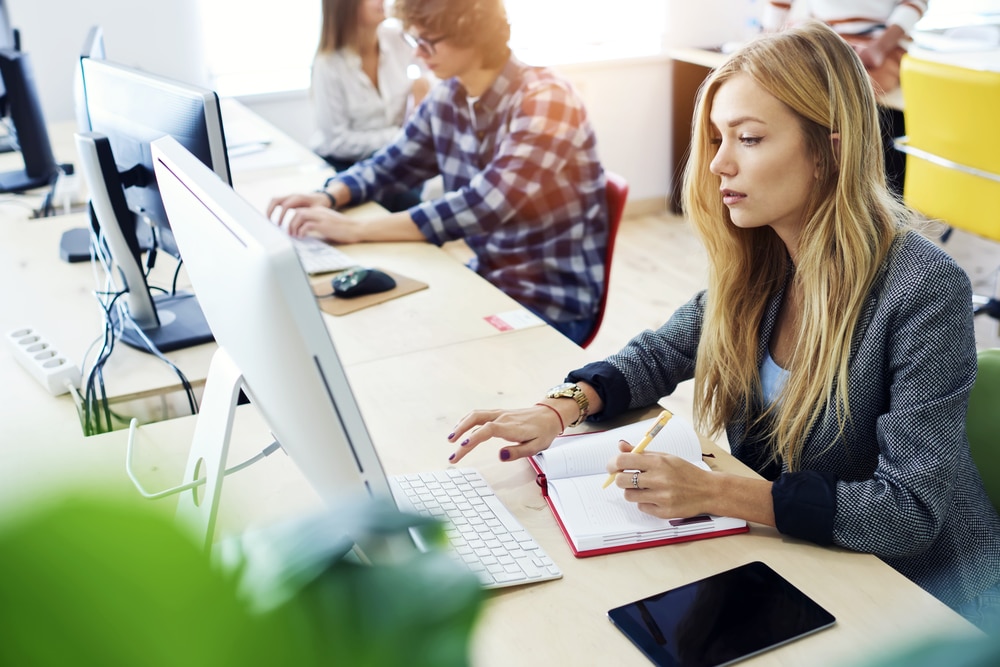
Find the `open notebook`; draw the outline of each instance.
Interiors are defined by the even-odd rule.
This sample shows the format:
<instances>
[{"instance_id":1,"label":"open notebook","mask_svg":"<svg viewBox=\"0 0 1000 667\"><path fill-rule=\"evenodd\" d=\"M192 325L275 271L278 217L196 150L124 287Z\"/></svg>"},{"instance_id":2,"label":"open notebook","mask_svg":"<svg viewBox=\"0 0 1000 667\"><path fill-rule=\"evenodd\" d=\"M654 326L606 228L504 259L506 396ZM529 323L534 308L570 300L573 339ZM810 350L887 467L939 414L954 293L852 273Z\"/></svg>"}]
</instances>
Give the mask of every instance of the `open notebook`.
<instances>
[{"instance_id":1,"label":"open notebook","mask_svg":"<svg viewBox=\"0 0 1000 667\"><path fill-rule=\"evenodd\" d=\"M529 459L538 474L539 486L575 556L582 557L744 532L749 528L744 520L710 515L662 519L640 512L634 504L625 500L622 489L615 487L601 488L607 476L606 464L617 454L619 439L636 445L655 422L655 418L610 430L561 436L546 450ZM694 465L708 469L702 458L699 440L691 425L675 415L646 448L646 452L660 451L680 456Z\"/></svg>"}]
</instances>

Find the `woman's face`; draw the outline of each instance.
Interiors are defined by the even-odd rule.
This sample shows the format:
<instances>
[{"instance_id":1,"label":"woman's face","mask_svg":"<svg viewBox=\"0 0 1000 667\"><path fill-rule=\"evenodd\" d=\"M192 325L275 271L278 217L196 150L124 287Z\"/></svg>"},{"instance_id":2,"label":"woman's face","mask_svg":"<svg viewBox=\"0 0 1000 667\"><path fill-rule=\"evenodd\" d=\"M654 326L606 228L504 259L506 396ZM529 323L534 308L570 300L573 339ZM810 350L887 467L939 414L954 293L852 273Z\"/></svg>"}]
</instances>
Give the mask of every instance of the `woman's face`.
<instances>
[{"instance_id":1,"label":"woman's face","mask_svg":"<svg viewBox=\"0 0 1000 667\"><path fill-rule=\"evenodd\" d=\"M717 149L709 170L720 178L720 194L734 224L739 228L772 227L794 254L807 202L817 182L818 174L817 160L810 154L798 116L746 74L739 74L721 84L716 92L710 111L711 133Z\"/></svg>"},{"instance_id":2,"label":"woman's face","mask_svg":"<svg viewBox=\"0 0 1000 667\"><path fill-rule=\"evenodd\" d=\"M376 26L386 19L384 0L362 0L358 8L358 22L360 27L372 27Z\"/></svg>"}]
</instances>

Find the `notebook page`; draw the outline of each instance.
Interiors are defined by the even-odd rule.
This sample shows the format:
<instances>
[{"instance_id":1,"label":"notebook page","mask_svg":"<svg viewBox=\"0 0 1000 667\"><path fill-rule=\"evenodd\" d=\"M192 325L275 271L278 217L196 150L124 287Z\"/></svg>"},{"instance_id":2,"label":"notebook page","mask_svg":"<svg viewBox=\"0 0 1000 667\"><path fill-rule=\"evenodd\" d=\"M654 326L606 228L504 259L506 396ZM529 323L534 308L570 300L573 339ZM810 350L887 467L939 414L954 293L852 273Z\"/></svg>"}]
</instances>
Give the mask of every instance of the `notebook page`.
<instances>
[{"instance_id":1,"label":"notebook page","mask_svg":"<svg viewBox=\"0 0 1000 667\"><path fill-rule=\"evenodd\" d=\"M536 455L535 459L539 467L550 480L583 475L606 474L607 463L619 453L618 442L624 440L634 445L638 444L658 418L654 418L604 431L558 437L548 449ZM701 462L701 449L699 440L691 425L682 418L675 415L652 441L646 450L670 453L697 464Z\"/></svg>"},{"instance_id":2,"label":"notebook page","mask_svg":"<svg viewBox=\"0 0 1000 667\"><path fill-rule=\"evenodd\" d=\"M578 550L587 550L619 544L630 544L744 526L745 521L723 517L711 517L711 521L694 523L687 525L673 525L670 519L661 519L639 511L636 505L625 500L621 489L615 488L601 489L605 474L562 479L549 484L549 497L572 540ZM699 462L699 467L708 468L706 464Z\"/></svg>"}]
</instances>

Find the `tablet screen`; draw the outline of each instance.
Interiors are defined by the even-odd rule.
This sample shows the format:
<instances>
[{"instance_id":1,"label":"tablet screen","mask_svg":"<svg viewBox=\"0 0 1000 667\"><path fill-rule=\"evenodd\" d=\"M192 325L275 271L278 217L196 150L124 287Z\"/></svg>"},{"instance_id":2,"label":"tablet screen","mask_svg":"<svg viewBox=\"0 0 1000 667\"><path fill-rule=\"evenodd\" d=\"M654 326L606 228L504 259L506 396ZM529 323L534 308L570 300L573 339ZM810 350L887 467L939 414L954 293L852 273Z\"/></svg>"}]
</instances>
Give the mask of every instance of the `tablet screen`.
<instances>
[{"instance_id":1,"label":"tablet screen","mask_svg":"<svg viewBox=\"0 0 1000 667\"><path fill-rule=\"evenodd\" d=\"M610 619L653 663L666 667L715 667L729 664L833 625L834 617L764 563L752 562L689 584L612 609L608 613Z\"/></svg>"}]
</instances>

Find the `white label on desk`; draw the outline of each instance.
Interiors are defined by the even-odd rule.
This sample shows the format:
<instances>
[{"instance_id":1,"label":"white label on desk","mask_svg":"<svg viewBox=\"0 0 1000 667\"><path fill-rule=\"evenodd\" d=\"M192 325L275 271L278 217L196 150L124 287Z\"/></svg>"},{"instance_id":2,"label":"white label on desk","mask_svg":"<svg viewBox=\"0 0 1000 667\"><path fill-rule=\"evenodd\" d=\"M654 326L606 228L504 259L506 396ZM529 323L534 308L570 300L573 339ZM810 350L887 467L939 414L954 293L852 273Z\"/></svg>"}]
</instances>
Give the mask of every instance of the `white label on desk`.
<instances>
[{"instance_id":1,"label":"white label on desk","mask_svg":"<svg viewBox=\"0 0 1000 667\"><path fill-rule=\"evenodd\" d=\"M500 331L506 331L527 328L546 324L543 320L533 313L525 309L520 309L487 316L484 319Z\"/></svg>"}]
</instances>

